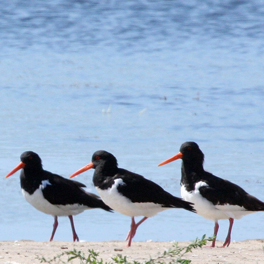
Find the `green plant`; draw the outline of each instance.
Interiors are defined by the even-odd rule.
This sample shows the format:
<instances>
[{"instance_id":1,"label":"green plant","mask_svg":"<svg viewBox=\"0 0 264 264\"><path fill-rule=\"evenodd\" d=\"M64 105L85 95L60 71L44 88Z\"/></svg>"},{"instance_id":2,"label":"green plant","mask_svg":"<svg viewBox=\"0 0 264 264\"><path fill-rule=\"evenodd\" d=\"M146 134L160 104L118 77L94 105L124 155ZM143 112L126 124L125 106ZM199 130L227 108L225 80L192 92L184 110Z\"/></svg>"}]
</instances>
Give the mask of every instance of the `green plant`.
<instances>
[{"instance_id":1,"label":"green plant","mask_svg":"<svg viewBox=\"0 0 264 264\"><path fill-rule=\"evenodd\" d=\"M43 257L38 259L43 263L67 264L74 260L80 260L79 264L163 264L165 263L170 264L174 264L178 263L183 264L187 264L191 263L191 260L183 258L186 253L192 252L193 249L200 248L205 245L208 241L212 241L215 237L211 237L207 239L204 234L201 239L196 238L194 241L187 246L181 248L176 242L171 248L166 251L164 251L162 255L154 259L151 259L142 263L135 261L128 261L126 256L123 256L120 254L112 258L112 262L104 262L102 258L99 258L99 253L98 253L91 249L88 250L88 257L82 251L78 251L75 249L60 254L49 260L48 260ZM66 260L62 260L66 258Z\"/></svg>"},{"instance_id":2,"label":"green plant","mask_svg":"<svg viewBox=\"0 0 264 264\"><path fill-rule=\"evenodd\" d=\"M180 247L177 242L173 245L171 249L168 250L163 252L163 255L155 259L155 263L164 263L160 261L160 260L168 258L173 259L173 260L169 262L170 264L174 263L187 264L191 263L191 260L183 258L186 253L192 252L193 249L200 248L205 245L208 241L212 241L214 238L215 237L210 237L207 239L206 240L206 235L203 235L201 239L196 238L192 243L187 246L183 247Z\"/></svg>"},{"instance_id":3,"label":"green plant","mask_svg":"<svg viewBox=\"0 0 264 264\"><path fill-rule=\"evenodd\" d=\"M86 255L81 251L77 251L76 249L72 249L74 250L63 252L65 253L60 254L49 260L45 259L44 257L40 258L39 259L41 263L52 263L63 264L70 263L72 260L77 259L81 262L78 263L83 264L111 264L106 262L104 263L102 259L98 259L99 253L98 253L91 249L88 250L88 256L84 256ZM65 262L62 258L65 256L67 256L67 258Z\"/></svg>"}]
</instances>

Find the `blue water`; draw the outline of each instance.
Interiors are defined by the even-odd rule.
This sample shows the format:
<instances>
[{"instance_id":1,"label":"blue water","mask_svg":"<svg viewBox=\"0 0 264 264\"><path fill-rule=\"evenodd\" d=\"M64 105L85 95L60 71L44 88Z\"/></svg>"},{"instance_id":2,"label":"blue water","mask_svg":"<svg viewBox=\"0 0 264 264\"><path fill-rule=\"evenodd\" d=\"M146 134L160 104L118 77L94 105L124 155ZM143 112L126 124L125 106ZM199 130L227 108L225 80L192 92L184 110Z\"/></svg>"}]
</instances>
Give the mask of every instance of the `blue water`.
<instances>
[{"instance_id":1,"label":"blue water","mask_svg":"<svg viewBox=\"0 0 264 264\"><path fill-rule=\"evenodd\" d=\"M264 200L263 158L264 154L264 30L264 1L112 1L32 1L10 1L0 2L0 45L1 49L0 66L0 163L1 183L0 202L1 209L0 226L0 240L11 240L28 239L47 242L51 233L53 221L52 217L37 211L26 202L21 194L18 173L7 179L3 177L19 163L20 154L28 149L40 154L45 169L66 177L89 162L93 153L99 149L105 149L117 157L119 166L140 174L154 181L176 196L180 196L180 160L162 167L157 164L177 153L181 144L188 140L197 141L205 155L205 168L218 176L231 180L258 198ZM135 240L176 241L191 240L204 234L213 235L213 222L183 210L167 210L148 220L139 228ZM92 241L123 240L129 229L131 219L118 213L111 214L98 210L89 210L75 217L76 230L81 240ZM256 213L235 221L232 240L264 238L263 213ZM72 237L68 218L60 218L55 240L71 241ZM96 192L92 184L92 171L87 171L76 179L86 184L89 191ZM224 241L227 231L228 221L220 221L219 239Z\"/></svg>"}]
</instances>

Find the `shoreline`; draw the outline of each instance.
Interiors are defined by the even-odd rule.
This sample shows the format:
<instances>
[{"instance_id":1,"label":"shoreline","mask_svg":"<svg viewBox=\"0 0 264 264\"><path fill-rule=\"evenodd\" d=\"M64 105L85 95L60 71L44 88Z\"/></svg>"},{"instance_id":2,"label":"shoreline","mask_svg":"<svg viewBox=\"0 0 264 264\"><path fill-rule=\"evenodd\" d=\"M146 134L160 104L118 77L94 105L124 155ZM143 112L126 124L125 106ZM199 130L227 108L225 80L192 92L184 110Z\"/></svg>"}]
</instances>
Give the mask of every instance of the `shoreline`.
<instances>
[{"instance_id":1,"label":"shoreline","mask_svg":"<svg viewBox=\"0 0 264 264\"><path fill-rule=\"evenodd\" d=\"M145 242L132 242L132 246L128 248L125 241L88 242L65 242L61 241L43 242L30 241L26 240L19 241L0 241L0 263L7 264L36 264L41 263L41 258L43 257L48 261L61 254L64 252L68 252L74 249L83 253L88 257L88 250L91 249L99 253L98 259L102 259L106 262L113 262L111 259L119 254L124 257L126 256L128 261L138 261L142 263L151 259L154 259L162 255L164 251L172 248L176 241L168 242L157 242L153 241ZM248 240L236 242L232 242L228 248L210 248L205 246L201 248L194 249L182 257L185 259L190 259L192 264L213 264L234 263L259 264L264 263L264 239L259 239L255 240ZM188 241L184 242L177 242L180 247L189 245L192 241ZM224 241L217 241L215 246L221 246ZM165 262L171 261L174 259L169 257L163 260ZM65 262L67 259L66 255L60 258ZM76 261L76 260L68 263L80 263L80 260ZM54 261L50 263L60 263ZM50 262L42 262L46 263Z\"/></svg>"}]
</instances>

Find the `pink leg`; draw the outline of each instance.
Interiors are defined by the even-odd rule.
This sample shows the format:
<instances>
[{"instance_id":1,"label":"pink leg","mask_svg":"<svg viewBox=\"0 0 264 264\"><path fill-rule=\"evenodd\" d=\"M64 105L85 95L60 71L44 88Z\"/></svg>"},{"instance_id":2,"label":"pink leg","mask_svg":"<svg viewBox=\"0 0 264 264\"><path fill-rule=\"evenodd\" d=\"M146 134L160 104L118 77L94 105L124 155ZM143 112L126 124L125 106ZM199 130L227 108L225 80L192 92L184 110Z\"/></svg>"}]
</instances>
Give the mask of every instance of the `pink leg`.
<instances>
[{"instance_id":1,"label":"pink leg","mask_svg":"<svg viewBox=\"0 0 264 264\"><path fill-rule=\"evenodd\" d=\"M52 241L55 233L58 226L57 216L54 216L54 221L52 234L50 238L50 241Z\"/></svg>"},{"instance_id":2,"label":"pink leg","mask_svg":"<svg viewBox=\"0 0 264 264\"><path fill-rule=\"evenodd\" d=\"M79 241L78 235L77 234L75 230L73 219L72 215L67 216L69 217L71 224L72 231L73 235L73 241L76 241L74 240Z\"/></svg>"},{"instance_id":3,"label":"pink leg","mask_svg":"<svg viewBox=\"0 0 264 264\"><path fill-rule=\"evenodd\" d=\"M131 228L127 236L126 240L128 240L127 248L128 247L130 247L131 246L132 238L135 236L136 232L137 229L140 224L144 222L147 218L148 217L145 217L140 221L136 224L134 218L135 217L132 217Z\"/></svg>"},{"instance_id":4,"label":"pink leg","mask_svg":"<svg viewBox=\"0 0 264 264\"><path fill-rule=\"evenodd\" d=\"M131 231L134 227L135 225L135 221L133 216L131 219L131 226L129 231L125 240L127 241L130 237L131 235Z\"/></svg>"},{"instance_id":5,"label":"pink leg","mask_svg":"<svg viewBox=\"0 0 264 264\"><path fill-rule=\"evenodd\" d=\"M233 218L229 218L229 223L230 221L229 226L228 234L224 243L222 247L228 246L226 247L228 247L231 241L231 233L234 220Z\"/></svg>"},{"instance_id":6,"label":"pink leg","mask_svg":"<svg viewBox=\"0 0 264 264\"><path fill-rule=\"evenodd\" d=\"M212 242L211 246L208 247L215 247L215 245L217 234L218 233L219 225L217 221L215 222L214 231L214 240Z\"/></svg>"}]
</instances>

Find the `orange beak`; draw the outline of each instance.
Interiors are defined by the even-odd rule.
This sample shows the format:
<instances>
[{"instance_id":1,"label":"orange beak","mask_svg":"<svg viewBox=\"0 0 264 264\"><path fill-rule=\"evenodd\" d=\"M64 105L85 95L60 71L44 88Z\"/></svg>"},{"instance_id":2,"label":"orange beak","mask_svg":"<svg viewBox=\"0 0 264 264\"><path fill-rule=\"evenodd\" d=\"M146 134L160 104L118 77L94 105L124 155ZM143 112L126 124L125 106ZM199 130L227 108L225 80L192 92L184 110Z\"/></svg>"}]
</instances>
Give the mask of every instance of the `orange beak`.
<instances>
[{"instance_id":1,"label":"orange beak","mask_svg":"<svg viewBox=\"0 0 264 264\"><path fill-rule=\"evenodd\" d=\"M69 177L72 178L79 174L81 174L81 173L86 171L92 168L94 168L94 166L92 162L90 163L78 170Z\"/></svg>"},{"instance_id":2,"label":"orange beak","mask_svg":"<svg viewBox=\"0 0 264 264\"><path fill-rule=\"evenodd\" d=\"M4 177L7 178L19 170L25 167L26 164L22 162L20 163L9 173Z\"/></svg>"},{"instance_id":3,"label":"orange beak","mask_svg":"<svg viewBox=\"0 0 264 264\"><path fill-rule=\"evenodd\" d=\"M180 159L184 156L183 155L180 151L179 153L172 157L160 163L158 166L161 166L171 162L175 160Z\"/></svg>"}]
</instances>

